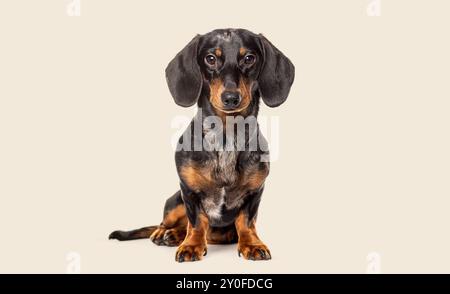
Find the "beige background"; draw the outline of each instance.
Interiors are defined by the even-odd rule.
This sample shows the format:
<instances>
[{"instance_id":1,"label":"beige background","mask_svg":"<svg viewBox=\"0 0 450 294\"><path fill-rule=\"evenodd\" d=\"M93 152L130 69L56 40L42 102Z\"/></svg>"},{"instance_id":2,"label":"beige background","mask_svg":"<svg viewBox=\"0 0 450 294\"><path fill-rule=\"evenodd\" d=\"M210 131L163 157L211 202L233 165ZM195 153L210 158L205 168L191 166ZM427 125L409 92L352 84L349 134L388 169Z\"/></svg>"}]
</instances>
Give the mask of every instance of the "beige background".
<instances>
[{"instance_id":1,"label":"beige background","mask_svg":"<svg viewBox=\"0 0 450 294\"><path fill-rule=\"evenodd\" d=\"M65 273L72 264L65 259L70 251L80 253L82 273L365 273L371 261L366 258L370 252L377 252L382 273L450 273L449 199L450 185L450 114L450 42L448 37L450 1L381 0L381 17L369 17L365 11L371 0L249 1L155 1L81 0L81 17L68 17L65 0L1 0L0 5L0 141L0 273ZM292 60L296 67L296 80L287 103L276 109L262 108L262 114L278 116L280 120L280 158L274 162L260 209L259 228L261 237L270 246L274 259L269 262L248 262L238 258L234 246L212 246L204 262L177 264L174 260L175 249L155 246L146 240L124 243L106 240L112 229L129 229L160 222L164 202L178 187L170 139L175 131L170 123L176 115L192 116L194 109L181 109L173 103L166 86L164 72L166 64L194 35L223 27L241 27L263 33Z\"/></svg>"}]
</instances>

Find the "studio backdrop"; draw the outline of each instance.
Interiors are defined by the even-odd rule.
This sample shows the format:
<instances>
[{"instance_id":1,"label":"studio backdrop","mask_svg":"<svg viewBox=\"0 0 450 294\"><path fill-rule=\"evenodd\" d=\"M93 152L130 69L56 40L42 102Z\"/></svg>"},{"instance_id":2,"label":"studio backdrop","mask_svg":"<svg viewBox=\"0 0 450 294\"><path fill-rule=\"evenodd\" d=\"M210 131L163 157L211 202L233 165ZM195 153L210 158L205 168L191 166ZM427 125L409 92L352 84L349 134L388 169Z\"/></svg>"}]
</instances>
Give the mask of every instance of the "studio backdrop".
<instances>
[{"instance_id":1,"label":"studio backdrop","mask_svg":"<svg viewBox=\"0 0 450 294\"><path fill-rule=\"evenodd\" d=\"M1 226L0 273L450 273L450 238L448 233L450 196L450 87L449 1L401 0L228 1L224 2L198 1L50 0L46 1L5 0L0 3L0 220ZM179 264L174 261L175 248L156 246L148 240L121 243L107 238L113 229L130 229L161 222L164 200L180 188L175 166L173 145L184 126L194 115L196 107L182 108L175 104L167 87L164 70L169 62L195 35L228 27L248 29L265 36L290 58L296 69L296 78L287 101L274 110L262 104L259 119L264 133L271 145L272 162L258 216L258 233L271 249L272 261L252 262L237 258L236 245L210 246L208 254L201 262Z\"/></svg>"}]
</instances>

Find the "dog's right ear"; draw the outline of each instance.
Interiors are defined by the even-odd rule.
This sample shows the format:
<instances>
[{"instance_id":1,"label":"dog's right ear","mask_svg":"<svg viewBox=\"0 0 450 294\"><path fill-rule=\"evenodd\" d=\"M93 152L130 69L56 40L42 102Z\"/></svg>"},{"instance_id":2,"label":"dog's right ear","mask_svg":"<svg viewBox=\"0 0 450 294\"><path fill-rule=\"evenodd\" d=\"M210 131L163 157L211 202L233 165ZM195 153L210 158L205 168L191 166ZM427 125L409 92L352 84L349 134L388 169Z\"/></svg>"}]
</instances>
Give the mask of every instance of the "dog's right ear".
<instances>
[{"instance_id":1,"label":"dog's right ear","mask_svg":"<svg viewBox=\"0 0 450 294\"><path fill-rule=\"evenodd\" d=\"M193 106L199 98L202 88L202 80L200 68L197 62L197 53L200 34L193 38L186 47L178 53L168 65L165 71L166 73L166 79L170 92L174 99L176 104L185 107Z\"/></svg>"}]
</instances>

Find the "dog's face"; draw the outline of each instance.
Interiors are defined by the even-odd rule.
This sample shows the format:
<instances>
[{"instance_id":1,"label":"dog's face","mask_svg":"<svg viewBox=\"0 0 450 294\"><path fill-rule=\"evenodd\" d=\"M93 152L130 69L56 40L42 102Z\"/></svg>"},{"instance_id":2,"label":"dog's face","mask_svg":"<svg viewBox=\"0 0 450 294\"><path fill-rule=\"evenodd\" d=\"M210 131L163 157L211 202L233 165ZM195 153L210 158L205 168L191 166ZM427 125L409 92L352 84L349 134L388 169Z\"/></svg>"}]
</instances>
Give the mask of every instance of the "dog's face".
<instances>
[{"instance_id":1,"label":"dog's face","mask_svg":"<svg viewBox=\"0 0 450 294\"><path fill-rule=\"evenodd\" d=\"M197 63L199 64L204 81L207 83L209 91L209 99L213 107L221 112L230 113L239 112L246 109L250 104L252 98L257 86L257 80L262 64L263 53L256 37L238 31L220 30L203 36L200 41L197 56Z\"/></svg>"},{"instance_id":2,"label":"dog's face","mask_svg":"<svg viewBox=\"0 0 450 294\"><path fill-rule=\"evenodd\" d=\"M236 113L244 111L251 103L253 99L259 99L260 95L267 105L274 107L283 103L287 97L294 78L294 67L287 57L286 57L264 37L242 29L225 29L223 30L216 30L204 35L196 36L169 64L166 70L166 76L170 91L176 103L185 107L190 106L197 102L202 92L208 97L211 104L217 111L224 113Z\"/></svg>"}]
</instances>

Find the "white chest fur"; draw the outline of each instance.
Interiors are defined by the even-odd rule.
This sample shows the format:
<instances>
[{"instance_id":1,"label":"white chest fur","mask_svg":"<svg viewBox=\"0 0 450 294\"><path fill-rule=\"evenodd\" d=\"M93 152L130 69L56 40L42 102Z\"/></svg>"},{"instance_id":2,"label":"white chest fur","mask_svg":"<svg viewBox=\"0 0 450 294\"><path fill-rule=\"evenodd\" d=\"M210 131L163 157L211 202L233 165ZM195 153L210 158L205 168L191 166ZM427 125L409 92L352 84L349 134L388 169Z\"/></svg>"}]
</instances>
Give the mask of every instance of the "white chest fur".
<instances>
[{"instance_id":1,"label":"white chest fur","mask_svg":"<svg viewBox=\"0 0 450 294\"><path fill-rule=\"evenodd\" d=\"M220 219L222 215L222 211L225 201L226 191L225 193L225 188L221 188L218 192L219 192L218 195L210 195L210 197L206 197L202 202L203 208L208 217L213 219L218 220Z\"/></svg>"}]
</instances>

